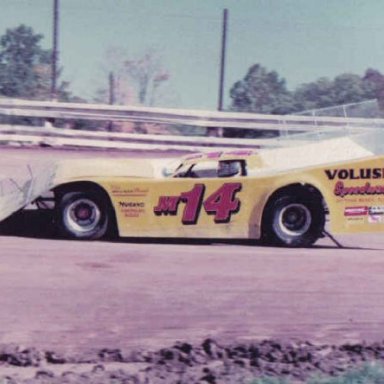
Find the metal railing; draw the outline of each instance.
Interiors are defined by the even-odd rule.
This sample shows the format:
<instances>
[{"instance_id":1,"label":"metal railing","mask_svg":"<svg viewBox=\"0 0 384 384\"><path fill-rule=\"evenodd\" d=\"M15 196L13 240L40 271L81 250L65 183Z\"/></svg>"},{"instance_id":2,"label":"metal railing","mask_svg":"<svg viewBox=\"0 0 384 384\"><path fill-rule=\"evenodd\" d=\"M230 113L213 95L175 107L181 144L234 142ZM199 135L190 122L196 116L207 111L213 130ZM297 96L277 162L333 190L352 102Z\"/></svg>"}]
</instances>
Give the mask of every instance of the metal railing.
<instances>
[{"instance_id":1,"label":"metal railing","mask_svg":"<svg viewBox=\"0 0 384 384\"><path fill-rule=\"evenodd\" d=\"M21 143L40 145L65 146L81 146L106 148L139 149L148 150L153 149L162 150L175 149L185 151L206 151L213 147L221 149L249 147L254 148L293 145L310 140L314 137L318 139L325 135L342 134L364 130L371 128L384 128L384 119L378 119L314 116L282 115L267 115L248 113L222 112L124 106L115 106L99 104L87 104L35 101L12 99L0 99L0 115L6 116L36 118L41 120L41 126L11 125L0 125L0 142ZM45 127L43 123L47 118L52 119L126 122L155 123L161 126L180 125L208 128L258 130L269 131L281 134L277 137L248 139L215 137L189 136L162 134L150 134L81 130L77 130L65 128Z\"/></svg>"}]
</instances>

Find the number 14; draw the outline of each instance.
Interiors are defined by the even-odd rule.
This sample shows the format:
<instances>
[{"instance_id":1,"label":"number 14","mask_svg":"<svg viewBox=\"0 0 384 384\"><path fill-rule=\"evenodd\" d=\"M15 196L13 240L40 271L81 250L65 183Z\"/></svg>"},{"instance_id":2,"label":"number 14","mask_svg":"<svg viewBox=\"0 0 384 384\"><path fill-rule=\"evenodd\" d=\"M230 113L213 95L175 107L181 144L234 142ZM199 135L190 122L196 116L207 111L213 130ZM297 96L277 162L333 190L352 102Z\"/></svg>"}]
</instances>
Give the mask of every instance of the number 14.
<instances>
[{"instance_id":1,"label":"number 14","mask_svg":"<svg viewBox=\"0 0 384 384\"><path fill-rule=\"evenodd\" d=\"M182 217L182 223L185 225L192 225L197 223L202 207L208 215L214 215L214 223L226 223L230 221L231 215L238 212L240 208L240 200L235 197L236 193L240 191L242 187L241 183L226 183L210 195L204 201L205 188L205 184L195 184L190 191L181 193L180 196L161 196L157 205L154 209L155 215L176 215L180 202L185 204Z\"/></svg>"}]
</instances>

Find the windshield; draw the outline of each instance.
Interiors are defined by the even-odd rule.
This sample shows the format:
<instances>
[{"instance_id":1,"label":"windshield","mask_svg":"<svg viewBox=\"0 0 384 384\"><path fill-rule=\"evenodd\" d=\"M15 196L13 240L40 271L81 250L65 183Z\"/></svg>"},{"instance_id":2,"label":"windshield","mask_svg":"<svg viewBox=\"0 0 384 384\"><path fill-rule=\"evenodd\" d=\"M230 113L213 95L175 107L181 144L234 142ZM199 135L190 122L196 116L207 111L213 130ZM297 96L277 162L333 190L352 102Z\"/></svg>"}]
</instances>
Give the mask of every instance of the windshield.
<instances>
[{"instance_id":1,"label":"windshield","mask_svg":"<svg viewBox=\"0 0 384 384\"><path fill-rule=\"evenodd\" d=\"M221 161L213 160L208 160L206 161L201 161L194 164L189 163L181 164L176 170L173 175L173 177L194 178L206 178L225 177L246 176L246 168L244 160L225 160Z\"/></svg>"},{"instance_id":2,"label":"windshield","mask_svg":"<svg viewBox=\"0 0 384 384\"><path fill-rule=\"evenodd\" d=\"M168 162L163 166L162 171L162 176L165 177L174 177L175 173L178 172L178 171L182 165L182 164L179 159L172 159L172 160Z\"/></svg>"}]
</instances>

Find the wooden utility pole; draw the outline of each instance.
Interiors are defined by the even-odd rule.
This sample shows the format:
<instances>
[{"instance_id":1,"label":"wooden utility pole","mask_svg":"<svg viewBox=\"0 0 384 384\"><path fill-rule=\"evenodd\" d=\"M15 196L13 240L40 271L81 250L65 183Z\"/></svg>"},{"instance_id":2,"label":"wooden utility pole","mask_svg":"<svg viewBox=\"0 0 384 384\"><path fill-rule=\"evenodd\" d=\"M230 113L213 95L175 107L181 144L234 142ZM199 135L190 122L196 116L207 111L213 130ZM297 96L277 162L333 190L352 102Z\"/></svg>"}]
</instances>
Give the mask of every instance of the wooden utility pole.
<instances>
[{"instance_id":1,"label":"wooden utility pole","mask_svg":"<svg viewBox=\"0 0 384 384\"><path fill-rule=\"evenodd\" d=\"M227 30L228 14L228 10L224 8L223 13L222 31L221 40L221 49L220 72L219 83L218 104L217 108L219 112L223 110L223 98L224 90L225 72L226 52ZM223 129L220 127L213 128L207 128L207 136L217 136L221 137L223 134Z\"/></svg>"},{"instance_id":2,"label":"wooden utility pole","mask_svg":"<svg viewBox=\"0 0 384 384\"><path fill-rule=\"evenodd\" d=\"M218 110L221 111L223 110L223 96L224 90L225 72L226 54L227 32L228 10L224 9L223 14L223 18L222 29L221 50L220 73L219 87L218 106Z\"/></svg>"},{"instance_id":3,"label":"wooden utility pole","mask_svg":"<svg viewBox=\"0 0 384 384\"><path fill-rule=\"evenodd\" d=\"M109 103L110 105L114 105L115 103L115 80L114 73L111 71L109 74L108 81L109 79ZM109 121L107 125L107 130L111 132L114 130L114 123L113 121Z\"/></svg>"},{"instance_id":4,"label":"wooden utility pole","mask_svg":"<svg viewBox=\"0 0 384 384\"><path fill-rule=\"evenodd\" d=\"M59 0L53 0L53 32L52 36L53 44L52 50L51 71L51 100L57 100L57 88L58 66L59 57L58 46L59 22Z\"/></svg>"},{"instance_id":5,"label":"wooden utility pole","mask_svg":"<svg viewBox=\"0 0 384 384\"><path fill-rule=\"evenodd\" d=\"M111 72L109 74L109 104L111 105L115 104L115 79L114 74L115 73Z\"/></svg>"}]
</instances>

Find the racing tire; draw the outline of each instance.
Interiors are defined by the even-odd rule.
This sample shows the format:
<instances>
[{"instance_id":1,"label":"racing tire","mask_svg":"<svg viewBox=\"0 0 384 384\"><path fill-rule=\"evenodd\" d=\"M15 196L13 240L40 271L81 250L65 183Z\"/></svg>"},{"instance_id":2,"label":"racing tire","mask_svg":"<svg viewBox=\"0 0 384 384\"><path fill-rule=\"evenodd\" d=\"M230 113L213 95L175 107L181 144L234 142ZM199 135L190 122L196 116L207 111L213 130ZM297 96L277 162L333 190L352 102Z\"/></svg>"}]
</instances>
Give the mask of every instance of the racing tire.
<instances>
[{"instance_id":1,"label":"racing tire","mask_svg":"<svg viewBox=\"0 0 384 384\"><path fill-rule=\"evenodd\" d=\"M108 233L109 224L111 220L109 206L107 199L100 194L92 191L85 192L67 192L60 198L57 209L57 224L59 235L65 238L89 240L95 240L103 237Z\"/></svg>"},{"instance_id":2,"label":"racing tire","mask_svg":"<svg viewBox=\"0 0 384 384\"><path fill-rule=\"evenodd\" d=\"M308 247L314 244L323 234L325 222L325 211L321 199L315 194L305 191L296 191L296 193L281 194L271 199L268 203L264 214L263 225L263 238L265 242L271 245L291 247Z\"/></svg>"}]
</instances>

